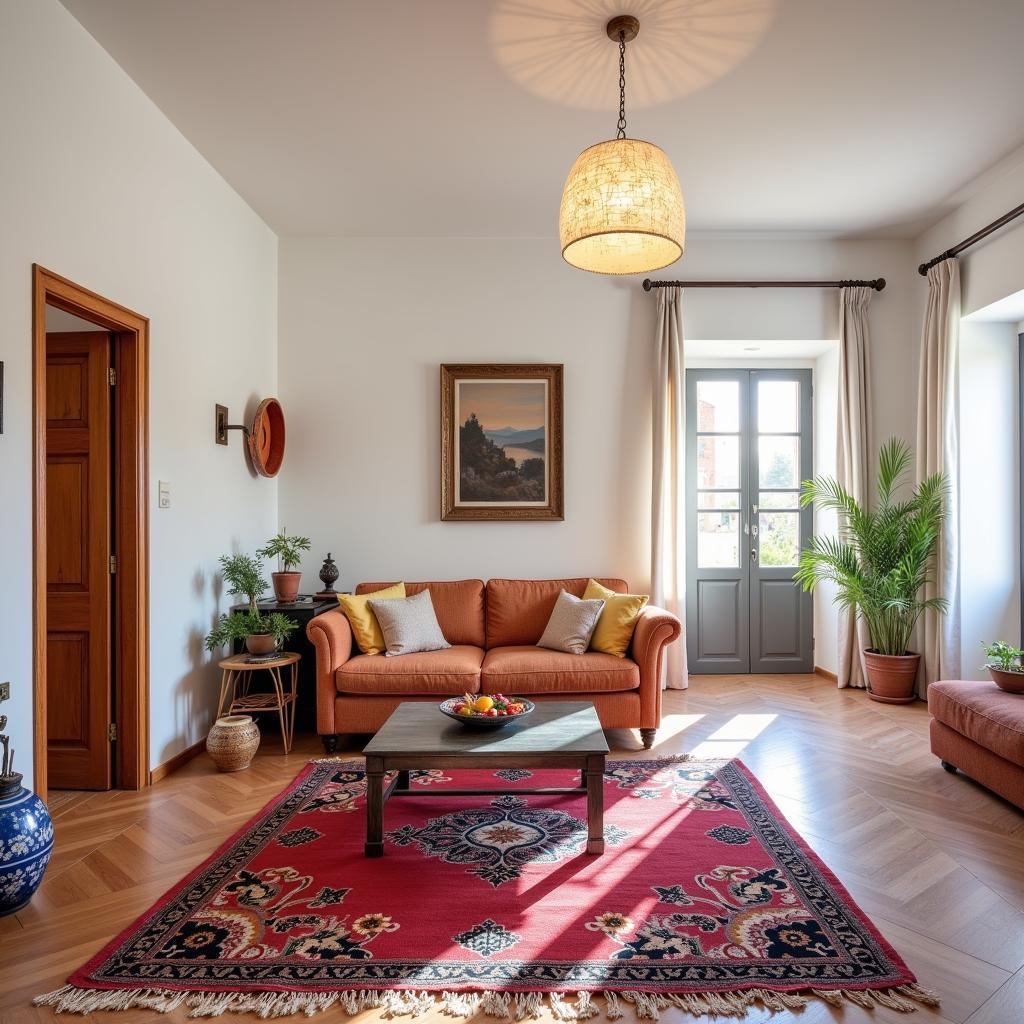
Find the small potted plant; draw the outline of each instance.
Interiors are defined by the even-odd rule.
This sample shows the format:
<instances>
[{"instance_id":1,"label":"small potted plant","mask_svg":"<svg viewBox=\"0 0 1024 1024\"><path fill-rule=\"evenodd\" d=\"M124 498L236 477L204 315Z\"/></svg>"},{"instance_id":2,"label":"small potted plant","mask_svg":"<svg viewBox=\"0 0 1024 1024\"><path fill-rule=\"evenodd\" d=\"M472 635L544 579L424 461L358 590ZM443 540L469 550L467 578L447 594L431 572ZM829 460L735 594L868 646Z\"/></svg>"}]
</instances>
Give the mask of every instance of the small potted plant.
<instances>
[{"instance_id":1,"label":"small potted plant","mask_svg":"<svg viewBox=\"0 0 1024 1024\"><path fill-rule=\"evenodd\" d=\"M280 612L263 614L251 610L238 614L223 614L205 639L205 648L212 652L237 640L244 641L250 654L260 655L273 653L290 635L297 627L297 623Z\"/></svg>"},{"instance_id":2,"label":"small potted plant","mask_svg":"<svg viewBox=\"0 0 1024 1024\"><path fill-rule=\"evenodd\" d=\"M288 536L286 530L282 531L267 542L266 546L258 551L259 555L266 558L279 558L280 570L271 574L276 598L281 603L291 603L297 600L302 573L295 570L301 561L301 553L310 549L311 545L309 538L296 536Z\"/></svg>"},{"instance_id":3,"label":"small potted plant","mask_svg":"<svg viewBox=\"0 0 1024 1024\"><path fill-rule=\"evenodd\" d=\"M872 645L865 653L870 698L887 703L909 703L915 699L913 690L921 656L908 650L915 625L925 609L945 613L948 603L941 597L923 598L922 592L931 579L934 554L945 515L944 502L945 478L940 472L919 483L907 500L897 500L897 492L912 463L911 449L899 439L892 438L880 449L876 508L863 507L832 477L820 477L802 484L801 503L835 511L838 518L838 536L813 536L803 551L795 579L806 591L827 580L837 587L835 602L841 609L854 609L865 620Z\"/></svg>"},{"instance_id":4,"label":"small potted plant","mask_svg":"<svg viewBox=\"0 0 1024 1024\"><path fill-rule=\"evenodd\" d=\"M235 640L244 640L251 654L267 654L273 652L294 629L296 624L283 615L261 615L258 608L258 600L268 587L260 561L248 555L237 554L220 557L221 575L228 587L228 594L244 597L249 607L247 613L236 615L222 615L218 623L206 638L206 648L211 651Z\"/></svg>"},{"instance_id":5,"label":"small potted plant","mask_svg":"<svg viewBox=\"0 0 1024 1024\"><path fill-rule=\"evenodd\" d=\"M1010 693L1024 694L1024 649L1014 647L1004 641L998 641L991 644L981 641L987 658L986 667L997 686Z\"/></svg>"}]
</instances>

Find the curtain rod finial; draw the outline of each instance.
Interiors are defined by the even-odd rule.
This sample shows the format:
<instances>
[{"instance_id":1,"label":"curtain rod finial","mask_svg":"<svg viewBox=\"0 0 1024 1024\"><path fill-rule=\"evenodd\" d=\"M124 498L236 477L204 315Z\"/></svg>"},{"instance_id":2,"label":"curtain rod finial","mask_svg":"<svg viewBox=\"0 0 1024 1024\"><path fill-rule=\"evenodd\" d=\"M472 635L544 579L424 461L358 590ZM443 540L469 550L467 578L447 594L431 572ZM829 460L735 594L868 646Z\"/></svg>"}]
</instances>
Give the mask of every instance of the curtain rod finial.
<instances>
[{"instance_id":1,"label":"curtain rod finial","mask_svg":"<svg viewBox=\"0 0 1024 1024\"><path fill-rule=\"evenodd\" d=\"M648 292L651 290L652 284L651 280L649 278L645 278L642 283L642 288L643 286L644 291Z\"/></svg>"},{"instance_id":2,"label":"curtain rod finial","mask_svg":"<svg viewBox=\"0 0 1024 1024\"><path fill-rule=\"evenodd\" d=\"M883 276L875 281L875 289L880 292L885 289L886 285L886 280Z\"/></svg>"}]
</instances>

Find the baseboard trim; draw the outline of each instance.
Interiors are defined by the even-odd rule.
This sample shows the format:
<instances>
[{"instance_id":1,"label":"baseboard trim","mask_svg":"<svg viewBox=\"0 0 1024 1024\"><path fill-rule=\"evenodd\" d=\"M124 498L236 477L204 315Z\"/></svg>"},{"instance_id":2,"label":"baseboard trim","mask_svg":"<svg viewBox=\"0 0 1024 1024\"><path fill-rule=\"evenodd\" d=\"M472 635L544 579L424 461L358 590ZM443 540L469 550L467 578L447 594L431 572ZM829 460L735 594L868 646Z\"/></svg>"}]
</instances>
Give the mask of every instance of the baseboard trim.
<instances>
[{"instance_id":1,"label":"baseboard trim","mask_svg":"<svg viewBox=\"0 0 1024 1024\"><path fill-rule=\"evenodd\" d=\"M205 750L206 739L204 738L181 751L168 760L150 770L150 785L154 784L185 765Z\"/></svg>"},{"instance_id":2,"label":"baseboard trim","mask_svg":"<svg viewBox=\"0 0 1024 1024\"><path fill-rule=\"evenodd\" d=\"M836 674L819 666L814 666L814 673L833 682L838 682L838 678Z\"/></svg>"}]
</instances>

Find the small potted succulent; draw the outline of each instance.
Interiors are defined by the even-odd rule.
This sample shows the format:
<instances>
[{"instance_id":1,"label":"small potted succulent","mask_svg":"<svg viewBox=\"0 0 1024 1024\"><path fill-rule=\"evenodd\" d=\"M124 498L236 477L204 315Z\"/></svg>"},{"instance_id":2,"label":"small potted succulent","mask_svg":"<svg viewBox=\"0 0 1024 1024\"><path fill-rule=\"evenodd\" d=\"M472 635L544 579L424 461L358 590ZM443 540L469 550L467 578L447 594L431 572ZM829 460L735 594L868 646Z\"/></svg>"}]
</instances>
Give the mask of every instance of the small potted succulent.
<instances>
[{"instance_id":1,"label":"small potted succulent","mask_svg":"<svg viewBox=\"0 0 1024 1024\"><path fill-rule=\"evenodd\" d=\"M224 645L237 640L244 640L250 654L270 654L296 629L296 623L280 613L260 614L257 601L268 587L260 562L255 558L242 554L220 557L221 575L227 585L229 594L244 597L249 607L245 614L224 614L205 640L206 649L212 652Z\"/></svg>"},{"instance_id":2,"label":"small potted succulent","mask_svg":"<svg viewBox=\"0 0 1024 1024\"><path fill-rule=\"evenodd\" d=\"M1024 649L1016 648L1004 641L997 641L991 644L982 641L987 660L985 665L997 686L1010 693L1024 694Z\"/></svg>"},{"instance_id":3,"label":"small potted succulent","mask_svg":"<svg viewBox=\"0 0 1024 1024\"><path fill-rule=\"evenodd\" d=\"M262 558L279 558L280 570L271 574L276 598L281 603L291 603L297 600L302 573L294 570L300 564L302 552L310 550L311 545L310 538L288 535L285 528L280 533L271 538L258 553Z\"/></svg>"}]
</instances>

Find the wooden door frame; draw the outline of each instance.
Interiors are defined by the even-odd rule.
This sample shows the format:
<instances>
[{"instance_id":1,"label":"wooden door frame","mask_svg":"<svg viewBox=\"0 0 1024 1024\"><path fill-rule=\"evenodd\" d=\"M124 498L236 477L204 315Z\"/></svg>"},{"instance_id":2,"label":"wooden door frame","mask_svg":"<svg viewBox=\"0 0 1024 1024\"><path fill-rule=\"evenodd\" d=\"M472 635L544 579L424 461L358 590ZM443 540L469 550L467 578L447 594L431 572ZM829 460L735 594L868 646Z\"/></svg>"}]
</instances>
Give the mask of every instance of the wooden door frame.
<instances>
[{"instance_id":1,"label":"wooden door frame","mask_svg":"<svg viewBox=\"0 0 1024 1024\"><path fill-rule=\"evenodd\" d=\"M148 400L148 319L33 263L33 659L34 712L33 727L34 789L45 800L47 792L47 619L46 596L47 564L46 531L46 306L51 305L96 324L112 334L113 361L116 370L113 473L115 481L114 512L117 575L112 613L113 628L115 721L118 729L114 776L119 789L140 789L149 784Z\"/></svg>"}]
</instances>

